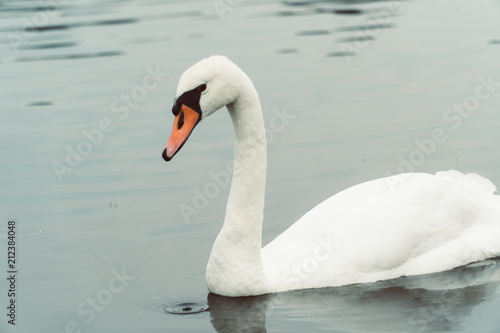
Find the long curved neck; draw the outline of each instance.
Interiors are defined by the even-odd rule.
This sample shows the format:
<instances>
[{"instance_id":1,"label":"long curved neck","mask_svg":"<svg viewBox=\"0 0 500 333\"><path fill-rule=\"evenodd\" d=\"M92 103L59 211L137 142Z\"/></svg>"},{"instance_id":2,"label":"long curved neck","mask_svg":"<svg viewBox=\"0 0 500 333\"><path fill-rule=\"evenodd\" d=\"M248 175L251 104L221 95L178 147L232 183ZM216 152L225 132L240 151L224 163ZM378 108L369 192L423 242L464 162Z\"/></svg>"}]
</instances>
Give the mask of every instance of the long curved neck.
<instances>
[{"instance_id":1,"label":"long curved neck","mask_svg":"<svg viewBox=\"0 0 500 333\"><path fill-rule=\"evenodd\" d=\"M222 295L235 296L254 294L259 293L254 289L263 289L265 284L265 278L261 258L263 213L265 192L267 157L265 128L259 98L249 78L248 84L238 99L227 106L232 119L235 131L234 169L229 198L227 204L224 224L214 244L207 268L207 282L211 291Z\"/></svg>"},{"instance_id":2,"label":"long curved neck","mask_svg":"<svg viewBox=\"0 0 500 333\"><path fill-rule=\"evenodd\" d=\"M251 100L239 100L228 106L235 130L234 165L233 177L228 201L224 223L225 232L241 236L238 240L244 239L248 240L248 250L257 251L260 257L264 202L267 159L265 130L260 103L258 97Z\"/></svg>"}]
</instances>

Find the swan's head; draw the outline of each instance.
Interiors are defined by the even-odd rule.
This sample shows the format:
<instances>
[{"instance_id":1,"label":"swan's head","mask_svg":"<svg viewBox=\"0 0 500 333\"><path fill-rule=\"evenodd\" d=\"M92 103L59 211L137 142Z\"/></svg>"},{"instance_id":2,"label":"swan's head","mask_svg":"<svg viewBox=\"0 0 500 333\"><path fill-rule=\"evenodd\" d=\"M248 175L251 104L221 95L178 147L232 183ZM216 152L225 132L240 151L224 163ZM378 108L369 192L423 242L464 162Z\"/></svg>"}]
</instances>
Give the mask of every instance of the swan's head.
<instances>
[{"instance_id":1,"label":"swan's head","mask_svg":"<svg viewBox=\"0 0 500 333\"><path fill-rule=\"evenodd\" d=\"M246 76L238 67L227 58L223 56L212 56L202 60L189 68L183 73L179 81L172 111L175 117L171 134L163 150L162 156L165 161L170 161L187 140L195 127L202 119L212 114L219 109L234 102L239 96L240 92L241 75Z\"/></svg>"}]
</instances>

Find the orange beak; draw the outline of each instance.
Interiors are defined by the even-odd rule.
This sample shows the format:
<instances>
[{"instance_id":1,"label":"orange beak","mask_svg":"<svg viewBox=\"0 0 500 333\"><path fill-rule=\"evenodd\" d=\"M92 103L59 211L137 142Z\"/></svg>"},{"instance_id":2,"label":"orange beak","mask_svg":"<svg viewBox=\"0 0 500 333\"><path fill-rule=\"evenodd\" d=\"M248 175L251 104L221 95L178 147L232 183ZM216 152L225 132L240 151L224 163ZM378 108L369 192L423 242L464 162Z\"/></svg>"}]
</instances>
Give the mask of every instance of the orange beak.
<instances>
[{"instance_id":1,"label":"orange beak","mask_svg":"<svg viewBox=\"0 0 500 333\"><path fill-rule=\"evenodd\" d=\"M165 161L170 161L173 157L182 147L189 137L194 128L200 120L201 114L192 109L186 105L182 104L180 111L175 117L172 131L170 136L163 150L162 156Z\"/></svg>"}]
</instances>

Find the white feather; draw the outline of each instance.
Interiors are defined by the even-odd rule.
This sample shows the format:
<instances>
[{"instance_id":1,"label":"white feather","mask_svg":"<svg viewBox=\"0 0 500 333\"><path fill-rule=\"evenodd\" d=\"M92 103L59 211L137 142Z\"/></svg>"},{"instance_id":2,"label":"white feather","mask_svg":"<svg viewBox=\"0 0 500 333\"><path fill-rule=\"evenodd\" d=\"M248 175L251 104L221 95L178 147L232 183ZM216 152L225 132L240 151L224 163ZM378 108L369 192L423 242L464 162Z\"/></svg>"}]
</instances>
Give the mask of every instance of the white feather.
<instances>
[{"instance_id":1,"label":"white feather","mask_svg":"<svg viewBox=\"0 0 500 333\"><path fill-rule=\"evenodd\" d=\"M207 87L200 100L203 118L226 105L235 126L235 160L234 173L223 226L214 244L207 268L206 276L209 289L215 293L228 296L245 296L307 288L316 288L370 282L403 276L437 272L500 255L500 198L494 194L495 186L487 179L475 174L463 174L457 171L439 172L435 175L418 173L397 175L356 185L333 196L312 209L272 242L261 249L266 163L266 145L264 124L258 95L250 79L226 57L214 56L203 60L189 68L181 77L177 92L177 96L205 82Z\"/></svg>"}]
</instances>

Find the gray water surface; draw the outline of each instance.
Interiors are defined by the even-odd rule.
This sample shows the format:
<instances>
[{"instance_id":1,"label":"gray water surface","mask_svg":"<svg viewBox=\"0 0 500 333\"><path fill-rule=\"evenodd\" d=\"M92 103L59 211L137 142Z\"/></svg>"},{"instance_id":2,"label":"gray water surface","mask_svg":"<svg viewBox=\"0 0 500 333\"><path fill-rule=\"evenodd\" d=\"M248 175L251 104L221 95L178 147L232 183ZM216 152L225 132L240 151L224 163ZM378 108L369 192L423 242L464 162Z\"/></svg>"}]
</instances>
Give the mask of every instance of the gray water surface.
<instances>
[{"instance_id":1,"label":"gray water surface","mask_svg":"<svg viewBox=\"0 0 500 333\"><path fill-rule=\"evenodd\" d=\"M232 299L208 293L204 276L205 265L224 216L233 144L233 128L224 109L200 124L179 154L167 165L160 156L174 120L170 110L179 77L188 66L211 54L225 54L249 74L260 94L268 135L268 173L263 243L267 244L316 204L347 187L398 172L431 172L451 169L479 173L500 185L500 2L491 0L337 1L66 1L26 1L0 2L0 122L1 126L0 229L2 253L6 253L7 220L17 220L17 325L9 325L3 312L0 326L13 332L484 332L500 331L500 263L495 260L442 273L369 284ZM210 310L186 316L165 313L165 305L188 302L207 304ZM1 284L1 304L8 303L7 284Z\"/></svg>"}]
</instances>

